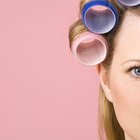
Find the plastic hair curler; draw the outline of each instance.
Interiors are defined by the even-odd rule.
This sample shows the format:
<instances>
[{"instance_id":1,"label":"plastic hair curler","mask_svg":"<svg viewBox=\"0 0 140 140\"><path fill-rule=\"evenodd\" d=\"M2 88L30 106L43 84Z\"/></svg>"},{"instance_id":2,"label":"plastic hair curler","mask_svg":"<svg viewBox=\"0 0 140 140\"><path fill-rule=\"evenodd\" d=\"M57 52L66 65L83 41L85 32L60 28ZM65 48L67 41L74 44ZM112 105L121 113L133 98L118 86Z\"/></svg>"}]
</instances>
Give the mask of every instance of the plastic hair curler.
<instances>
[{"instance_id":1,"label":"plastic hair curler","mask_svg":"<svg viewBox=\"0 0 140 140\"><path fill-rule=\"evenodd\" d=\"M136 6L140 4L140 0L118 0L122 5L127 6Z\"/></svg>"},{"instance_id":2,"label":"plastic hair curler","mask_svg":"<svg viewBox=\"0 0 140 140\"><path fill-rule=\"evenodd\" d=\"M82 14L82 20L87 29L92 32L99 34L103 34L108 32L115 26L118 21L119 15L118 17L118 13L115 7L110 3L106 0L95 0L94 2L94 0L89 2L83 7Z\"/></svg>"},{"instance_id":3,"label":"plastic hair curler","mask_svg":"<svg viewBox=\"0 0 140 140\"><path fill-rule=\"evenodd\" d=\"M100 63L105 59L107 52L108 45L104 37L100 35L92 33L87 31L87 32L82 33L76 37L72 44L71 49L72 52L74 56L77 60L80 63L87 66L92 66Z\"/></svg>"}]
</instances>

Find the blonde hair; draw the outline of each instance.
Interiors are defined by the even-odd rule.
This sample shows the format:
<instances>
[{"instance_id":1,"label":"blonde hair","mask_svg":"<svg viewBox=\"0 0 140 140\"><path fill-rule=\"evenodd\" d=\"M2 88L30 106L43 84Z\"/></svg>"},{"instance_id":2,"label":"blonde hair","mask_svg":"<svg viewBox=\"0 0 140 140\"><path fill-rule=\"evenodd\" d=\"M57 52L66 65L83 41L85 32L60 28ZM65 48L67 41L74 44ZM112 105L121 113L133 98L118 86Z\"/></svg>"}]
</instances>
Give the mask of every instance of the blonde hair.
<instances>
[{"instance_id":1,"label":"blonde hair","mask_svg":"<svg viewBox=\"0 0 140 140\"><path fill-rule=\"evenodd\" d=\"M103 90L101 84L100 85L99 97L98 118L98 123L99 135L99 139L102 140L104 139L104 133L107 140L125 140L124 133L124 132L120 125L119 124L114 111L113 104L106 99L108 98L106 98ZM125 12L128 10L138 15L140 15L140 8L136 6L137 7L131 7L125 8L121 5L119 4L117 0L107 0L110 2L115 6L119 13L119 24L110 32L104 35L103 35L107 41L109 46L108 51L106 58L102 63L103 65L108 71L109 73L109 68L110 68L115 47L114 47L116 43L115 44L116 37L120 30L121 25L124 17L125 17ZM81 15L83 7L86 3L90 1L91 0L81 0L80 2L79 15L79 19L77 20L70 26L69 31L68 38L69 36L69 43L70 47L71 47L74 40L76 36L77 36L84 32L89 31L85 27L82 22Z\"/></svg>"}]
</instances>

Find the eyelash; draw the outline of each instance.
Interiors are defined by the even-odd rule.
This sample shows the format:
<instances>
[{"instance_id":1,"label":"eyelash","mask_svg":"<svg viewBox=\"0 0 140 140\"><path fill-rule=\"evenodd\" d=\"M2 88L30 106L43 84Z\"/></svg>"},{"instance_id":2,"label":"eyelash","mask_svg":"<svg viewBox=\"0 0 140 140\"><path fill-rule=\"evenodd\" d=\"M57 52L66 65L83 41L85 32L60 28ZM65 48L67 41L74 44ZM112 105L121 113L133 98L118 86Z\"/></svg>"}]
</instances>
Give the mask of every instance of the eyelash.
<instances>
[{"instance_id":1,"label":"eyelash","mask_svg":"<svg viewBox=\"0 0 140 140\"><path fill-rule=\"evenodd\" d=\"M135 75L130 72L135 69L140 68L140 65L133 65L135 66L130 66L128 70L126 71L130 73L130 77L137 79L140 79L140 76L133 76Z\"/></svg>"}]
</instances>

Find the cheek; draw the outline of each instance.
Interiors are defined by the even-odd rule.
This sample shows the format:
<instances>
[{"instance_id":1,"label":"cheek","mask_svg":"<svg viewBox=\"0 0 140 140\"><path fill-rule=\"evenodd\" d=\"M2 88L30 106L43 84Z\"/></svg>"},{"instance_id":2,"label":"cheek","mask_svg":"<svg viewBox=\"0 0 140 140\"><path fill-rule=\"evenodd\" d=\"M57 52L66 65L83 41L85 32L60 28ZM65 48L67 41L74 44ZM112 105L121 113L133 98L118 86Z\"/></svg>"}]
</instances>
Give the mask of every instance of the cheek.
<instances>
[{"instance_id":1,"label":"cheek","mask_svg":"<svg viewBox=\"0 0 140 140\"><path fill-rule=\"evenodd\" d=\"M140 129L140 81L135 81L127 77L127 78L123 75L119 74L115 74L114 77L112 74L110 82L110 88L112 96L113 104L117 119L124 131L125 131L129 134L132 135L137 138L140 139L140 133L138 132Z\"/></svg>"}]
</instances>

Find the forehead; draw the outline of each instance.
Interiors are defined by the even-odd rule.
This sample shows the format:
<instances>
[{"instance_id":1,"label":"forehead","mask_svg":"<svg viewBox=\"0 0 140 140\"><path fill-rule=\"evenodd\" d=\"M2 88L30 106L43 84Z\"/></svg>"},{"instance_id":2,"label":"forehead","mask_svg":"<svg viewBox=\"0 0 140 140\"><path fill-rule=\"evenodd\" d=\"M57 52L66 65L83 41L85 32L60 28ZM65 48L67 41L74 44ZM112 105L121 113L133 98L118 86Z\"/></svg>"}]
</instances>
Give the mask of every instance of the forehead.
<instances>
[{"instance_id":1,"label":"forehead","mask_svg":"<svg viewBox=\"0 0 140 140\"><path fill-rule=\"evenodd\" d=\"M132 58L137 57L140 59L140 14L139 16L135 14L128 11L127 11L121 27L117 37L115 41L116 46L115 53L116 54L117 52L120 56L123 55L125 57L129 57L127 58L134 57Z\"/></svg>"}]
</instances>

